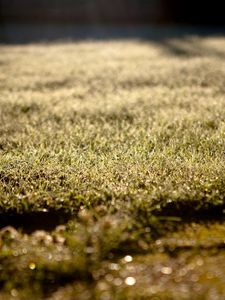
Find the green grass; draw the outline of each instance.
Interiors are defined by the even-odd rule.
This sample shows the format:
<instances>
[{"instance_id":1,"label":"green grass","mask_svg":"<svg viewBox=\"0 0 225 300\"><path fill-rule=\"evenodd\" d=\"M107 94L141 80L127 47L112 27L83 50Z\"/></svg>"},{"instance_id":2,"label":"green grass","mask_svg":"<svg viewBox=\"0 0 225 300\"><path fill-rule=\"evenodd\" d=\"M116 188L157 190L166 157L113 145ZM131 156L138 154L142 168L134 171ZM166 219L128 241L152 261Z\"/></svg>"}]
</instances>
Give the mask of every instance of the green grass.
<instances>
[{"instance_id":1,"label":"green grass","mask_svg":"<svg viewBox=\"0 0 225 300\"><path fill-rule=\"evenodd\" d=\"M213 37L189 37L169 40L163 43L133 40L91 41L49 44L11 45L0 45L0 207L0 299L35 299L62 300L159 299L163 300L176 299L223 299L225 295L225 232L224 228L225 190L225 96L225 38Z\"/></svg>"}]
</instances>

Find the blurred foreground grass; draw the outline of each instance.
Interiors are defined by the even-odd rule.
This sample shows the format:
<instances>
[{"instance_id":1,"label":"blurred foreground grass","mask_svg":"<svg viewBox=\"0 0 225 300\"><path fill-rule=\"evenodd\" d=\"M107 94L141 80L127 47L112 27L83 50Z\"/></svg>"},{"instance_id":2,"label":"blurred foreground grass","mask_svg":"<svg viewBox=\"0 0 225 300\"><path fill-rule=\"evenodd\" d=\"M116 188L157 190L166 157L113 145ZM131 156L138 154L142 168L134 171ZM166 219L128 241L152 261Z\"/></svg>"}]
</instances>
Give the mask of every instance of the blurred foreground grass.
<instances>
[{"instance_id":1,"label":"blurred foreground grass","mask_svg":"<svg viewBox=\"0 0 225 300\"><path fill-rule=\"evenodd\" d=\"M0 299L82 299L163 299L225 299L225 231L224 227L225 171L225 39L221 37L191 37L172 39L163 42L130 40L90 41L50 44L0 45L0 227Z\"/></svg>"}]
</instances>

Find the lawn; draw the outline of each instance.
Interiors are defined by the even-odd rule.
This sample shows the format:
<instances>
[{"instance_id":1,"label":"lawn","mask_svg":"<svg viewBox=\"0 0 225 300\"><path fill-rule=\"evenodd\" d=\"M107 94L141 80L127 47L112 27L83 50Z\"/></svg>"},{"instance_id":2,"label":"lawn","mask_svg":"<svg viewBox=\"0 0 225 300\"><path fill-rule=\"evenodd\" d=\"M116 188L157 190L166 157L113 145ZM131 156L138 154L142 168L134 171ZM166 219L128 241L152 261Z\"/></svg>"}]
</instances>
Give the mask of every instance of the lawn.
<instances>
[{"instance_id":1,"label":"lawn","mask_svg":"<svg viewBox=\"0 0 225 300\"><path fill-rule=\"evenodd\" d=\"M0 44L0 279L0 299L97 300L212 300L225 299L225 229L224 225L225 191L225 37L218 35L185 35L151 39L137 38L123 39L87 40L16 45Z\"/></svg>"}]
</instances>

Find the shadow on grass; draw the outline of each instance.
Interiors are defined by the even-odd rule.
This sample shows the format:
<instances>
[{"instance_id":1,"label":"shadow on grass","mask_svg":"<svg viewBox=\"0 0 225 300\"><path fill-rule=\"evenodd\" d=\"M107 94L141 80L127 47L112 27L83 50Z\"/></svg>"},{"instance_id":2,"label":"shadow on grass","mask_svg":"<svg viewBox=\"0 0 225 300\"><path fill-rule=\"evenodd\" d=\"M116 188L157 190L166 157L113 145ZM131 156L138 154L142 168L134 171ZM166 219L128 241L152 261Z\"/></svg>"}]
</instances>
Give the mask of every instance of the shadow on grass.
<instances>
[{"instance_id":1,"label":"shadow on grass","mask_svg":"<svg viewBox=\"0 0 225 300\"><path fill-rule=\"evenodd\" d=\"M168 25L169 26L145 25L138 25L134 26L130 25L123 26L109 25L95 25L57 24L48 24L34 23L30 24L22 23L2 23L0 26L0 44L13 45L19 44L63 42L98 41L123 40L134 40L142 42L147 42L154 43L160 46L171 55L180 56L193 56L205 54L222 58L225 57L224 51L219 51L216 49L203 46L197 45L193 37L223 37L225 34L225 26L213 26L209 27L205 26L179 26L181 27Z\"/></svg>"},{"instance_id":2,"label":"shadow on grass","mask_svg":"<svg viewBox=\"0 0 225 300\"><path fill-rule=\"evenodd\" d=\"M208 202L202 204L198 201L174 201L172 202L168 202L160 206L160 208L153 211L153 214L160 217L175 217L180 218L183 222L187 223L192 222L221 220L225 218L225 203L215 204Z\"/></svg>"},{"instance_id":3,"label":"shadow on grass","mask_svg":"<svg viewBox=\"0 0 225 300\"><path fill-rule=\"evenodd\" d=\"M23 233L31 233L37 230L41 230L50 231L55 230L56 226L64 224L68 222L72 215L62 210L48 210L50 211L30 212L23 213L9 212L0 214L0 229L7 226L11 226L17 229L22 230Z\"/></svg>"},{"instance_id":4,"label":"shadow on grass","mask_svg":"<svg viewBox=\"0 0 225 300\"><path fill-rule=\"evenodd\" d=\"M186 224L194 222L198 223L202 222L225 221L225 203L218 204L216 205L210 202L200 205L199 201L174 201L159 205L149 211L142 208L137 208L135 212L139 217L138 218L141 223L147 223L152 217L156 217L160 223L164 223L163 227L172 223L175 230L176 225ZM0 213L0 229L9 226L19 229L24 233L31 233L37 230L53 231L58 225L65 224L74 217L68 212L62 209L56 210L52 209L44 211L30 212L19 213L15 212L4 212Z\"/></svg>"},{"instance_id":5,"label":"shadow on grass","mask_svg":"<svg viewBox=\"0 0 225 300\"><path fill-rule=\"evenodd\" d=\"M155 204L155 206L149 208L145 205L136 208L136 210L133 214L135 220L144 228L148 228L151 235L151 240L156 240L166 236L169 232L173 233L184 229L187 225L194 224L203 224L206 226L213 223L223 223L225 220L225 203L221 203L217 204L209 202L205 202L201 203L197 200L187 201L183 201L175 201Z\"/></svg>"}]
</instances>

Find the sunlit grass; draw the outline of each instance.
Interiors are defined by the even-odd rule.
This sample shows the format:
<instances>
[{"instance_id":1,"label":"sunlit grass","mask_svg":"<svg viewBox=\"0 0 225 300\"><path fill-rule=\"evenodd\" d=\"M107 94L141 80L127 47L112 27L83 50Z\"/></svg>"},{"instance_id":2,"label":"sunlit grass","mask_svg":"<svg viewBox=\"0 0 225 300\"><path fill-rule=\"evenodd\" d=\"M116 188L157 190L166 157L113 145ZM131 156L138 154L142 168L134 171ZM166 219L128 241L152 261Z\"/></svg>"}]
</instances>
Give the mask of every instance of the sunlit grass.
<instances>
[{"instance_id":1,"label":"sunlit grass","mask_svg":"<svg viewBox=\"0 0 225 300\"><path fill-rule=\"evenodd\" d=\"M224 286L225 276L222 271L224 262L224 230L220 223L223 217L225 190L224 180L225 148L225 62L225 39L220 37L203 38L192 37L161 42L131 40L123 41L89 41L85 42L12 46L2 45L0 51L0 191L1 226L12 225L0 231L0 283L3 291L0 297L24 299L47 297L51 299L127 299L186 299L222 299L225 294ZM129 254L133 260L127 263L122 260ZM53 224L62 224L52 231L51 219ZM48 219L49 229L43 224ZM35 226L29 225L33 217Z\"/></svg>"}]
</instances>

